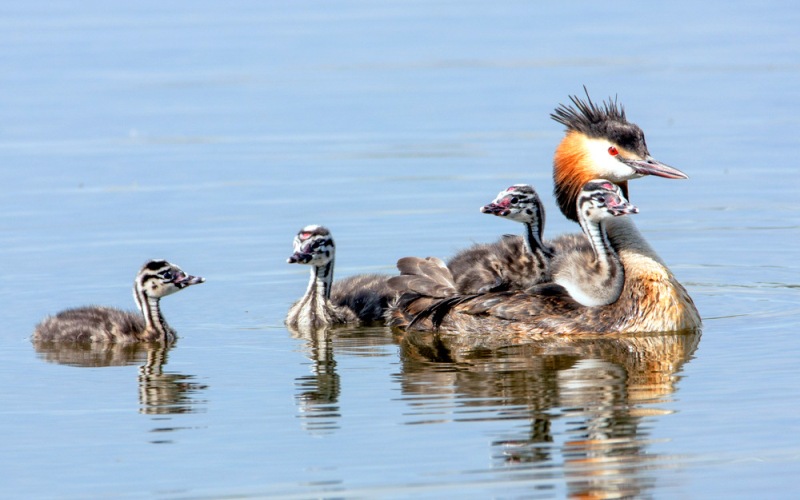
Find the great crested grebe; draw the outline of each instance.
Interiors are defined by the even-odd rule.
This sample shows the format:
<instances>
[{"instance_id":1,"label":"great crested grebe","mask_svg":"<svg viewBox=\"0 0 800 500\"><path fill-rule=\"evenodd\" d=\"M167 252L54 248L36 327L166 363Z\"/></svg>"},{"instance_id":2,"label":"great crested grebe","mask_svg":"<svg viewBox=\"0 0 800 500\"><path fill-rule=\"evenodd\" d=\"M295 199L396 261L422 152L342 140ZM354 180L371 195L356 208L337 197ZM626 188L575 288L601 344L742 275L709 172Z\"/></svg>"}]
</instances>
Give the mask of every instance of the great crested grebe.
<instances>
[{"instance_id":1,"label":"great crested grebe","mask_svg":"<svg viewBox=\"0 0 800 500\"><path fill-rule=\"evenodd\" d=\"M535 190L530 185L518 184L509 187L497 195L493 202L482 207L480 212L494 215L524 224L525 232L523 237L507 235L495 243L474 245L456 254L447 264L454 278L457 291L464 294L509 290L522 290L542 282L550 281L549 262L552 256L552 249L543 242L542 236L545 219L544 208Z\"/></svg>"},{"instance_id":2,"label":"great crested grebe","mask_svg":"<svg viewBox=\"0 0 800 500\"><path fill-rule=\"evenodd\" d=\"M566 134L555 151L553 163L554 194L560 210L570 220L578 222L575 203L578 194L585 184L594 179L607 179L620 186L626 199L630 200L627 181L649 175L673 179L688 179L686 174L653 158L648 151L643 130L637 125L627 121L625 110L616 100L603 102L601 106L592 102L587 93L587 100L583 101L576 96L569 96L575 107L560 104L550 117L567 128Z\"/></svg>"},{"instance_id":3,"label":"great crested grebe","mask_svg":"<svg viewBox=\"0 0 800 500\"><path fill-rule=\"evenodd\" d=\"M640 234L629 217L617 217L606 222L606 228L624 269L624 284L619 298L611 304L588 307L548 286L535 295L522 292L497 292L478 295L440 298L428 295L422 283L428 278L425 266L420 269L421 274L400 283L415 282L417 287L399 291L403 294L388 314L390 325L406 329L413 323L419 329L438 329L455 333L494 334L501 331L512 338L543 334L561 334L674 331L700 328L701 320L692 299L660 258ZM560 209L571 220L578 221L576 205L579 193L585 184L594 179L607 179L620 186L625 197L629 199L627 181L648 175L674 179L688 178L685 174L654 159L648 152L642 130L636 125L627 121L624 110L615 100L596 105L587 95L587 101L571 95L572 106L559 105L551 117L568 128L554 155L554 192Z\"/></svg>"},{"instance_id":4,"label":"great crested grebe","mask_svg":"<svg viewBox=\"0 0 800 500\"><path fill-rule=\"evenodd\" d=\"M580 224L591 245L591 250L587 251L580 249L558 253L552 264L553 282L565 288L571 297L584 306L596 306L610 304L617 300L622 290L624 282L624 271L617 254L613 247L614 242L609 239L606 228L607 221L615 217L638 213L638 208L629 203L622 194L621 187L603 179L588 182L579 194L576 205Z\"/></svg>"},{"instance_id":5,"label":"great crested grebe","mask_svg":"<svg viewBox=\"0 0 800 500\"><path fill-rule=\"evenodd\" d=\"M69 309L43 320L36 328L32 340L40 342L113 342L122 343L145 342L160 342L167 343L175 340L177 334L167 323L160 311L160 299L192 285L203 283L205 278L187 275L179 267L164 260L150 260L141 269L135 278L133 290L134 298L141 313L139 314L108 307L92 306Z\"/></svg>"},{"instance_id":6,"label":"great crested grebe","mask_svg":"<svg viewBox=\"0 0 800 500\"><path fill-rule=\"evenodd\" d=\"M306 264L311 266L309 285L304 296L290 307L286 319L286 324L291 327L301 329L316 329L339 324L355 324L382 321L389 302L395 298L395 293L387 287L388 276L373 274L356 275L333 283L335 252L335 245L329 230L322 226L310 225L301 229L294 239L294 253L287 259L288 263Z\"/></svg>"}]
</instances>

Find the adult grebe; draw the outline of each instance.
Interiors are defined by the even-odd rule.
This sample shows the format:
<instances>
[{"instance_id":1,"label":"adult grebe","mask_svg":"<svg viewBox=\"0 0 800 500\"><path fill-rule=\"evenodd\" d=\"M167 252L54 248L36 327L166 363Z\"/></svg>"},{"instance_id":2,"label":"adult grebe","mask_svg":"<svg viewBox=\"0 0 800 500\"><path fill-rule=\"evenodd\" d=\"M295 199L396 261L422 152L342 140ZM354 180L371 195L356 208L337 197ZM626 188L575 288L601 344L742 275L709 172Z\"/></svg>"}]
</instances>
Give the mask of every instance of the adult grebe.
<instances>
[{"instance_id":1,"label":"adult grebe","mask_svg":"<svg viewBox=\"0 0 800 500\"><path fill-rule=\"evenodd\" d=\"M124 343L156 341L166 343L174 341L177 335L163 317L160 310L160 299L187 287L204 282L204 278L187 275L179 267L164 260L150 260L142 267L135 279L133 291L136 303L141 313L139 314L108 307L93 306L70 309L61 312L42 321L36 328L33 335L33 340L39 342L113 342Z\"/></svg>"},{"instance_id":2,"label":"adult grebe","mask_svg":"<svg viewBox=\"0 0 800 500\"><path fill-rule=\"evenodd\" d=\"M700 328L701 320L691 297L641 235L629 217L618 217L607 221L607 232L625 270L623 289L618 300L611 304L587 307L549 286L535 295L519 292L500 292L471 296L434 297L427 294L424 282L426 268L422 267L414 288L403 290L399 302L389 311L389 324L405 329L413 322L418 329L435 329L470 334L505 334L511 338L542 334L561 334L671 331ZM554 191L560 209L568 218L577 221L577 198L584 185L593 179L606 178L619 185L627 198L628 180L647 175L676 179L687 178L685 174L652 158L647 149L643 132L638 126L627 121L624 110L616 101L606 101L599 107L587 97L586 102L575 96L569 97L575 107L560 105L551 117L568 128L566 135L559 145L554 156ZM413 281L406 278L400 285Z\"/></svg>"}]
</instances>

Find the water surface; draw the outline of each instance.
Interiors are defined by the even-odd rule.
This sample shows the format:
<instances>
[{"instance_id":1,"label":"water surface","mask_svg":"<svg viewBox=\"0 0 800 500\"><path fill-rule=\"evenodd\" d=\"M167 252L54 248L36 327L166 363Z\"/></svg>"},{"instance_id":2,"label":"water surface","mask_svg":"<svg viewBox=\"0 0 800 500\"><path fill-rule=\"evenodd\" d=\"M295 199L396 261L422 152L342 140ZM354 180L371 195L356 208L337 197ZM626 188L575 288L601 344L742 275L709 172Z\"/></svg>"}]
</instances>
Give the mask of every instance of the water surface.
<instances>
[{"instance_id":1,"label":"water surface","mask_svg":"<svg viewBox=\"0 0 800 500\"><path fill-rule=\"evenodd\" d=\"M314 3L243 2L234 6L205 2L64 5L35 1L0 7L1 122L0 127L0 291L5 319L0 337L0 433L4 446L0 490L4 497L455 497L794 497L800 464L798 368L800 192L794 182L800 75L797 7L779 2L694 3L542 6L525 2L353 2ZM452 255L459 248L518 229L476 210L510 183L533 183L546 203L549 236L579 229L559 215L550 195L550 161L563 130L547 115L585 84L596 99L616 95L645 132L652 155L690 174L688 182L646 178L630 183L639 228L690 291L705 321L702 333L549 341L511 346L470 346L458 339L397 335L385 328L342 328L324 336L300 336L283 327L283 314L306 287L307 270L285 264L295 232L309 222L330 226L338 244L337 277L366 272L392 273L400 256ZM95 303L133 309L130 286L142 261L164 256L208 282L164 300L165 315L182 336L174 347L57 347L31 344L29 338L38 320L65 307Z\"/></svg>"}]
</instances>

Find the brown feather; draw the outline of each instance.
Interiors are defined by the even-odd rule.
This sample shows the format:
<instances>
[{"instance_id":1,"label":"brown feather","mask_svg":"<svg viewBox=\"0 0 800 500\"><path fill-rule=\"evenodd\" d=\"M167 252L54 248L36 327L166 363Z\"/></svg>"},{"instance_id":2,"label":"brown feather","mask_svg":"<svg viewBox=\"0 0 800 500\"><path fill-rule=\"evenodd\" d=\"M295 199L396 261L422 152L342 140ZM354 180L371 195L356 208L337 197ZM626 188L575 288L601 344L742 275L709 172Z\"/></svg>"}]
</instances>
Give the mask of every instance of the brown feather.
<instances>
[{"instance_id":1,"label":"brown feather","mask_svg":"<svg viewBox=\"0 0 800 500\"><path fill-rule=\"evenodd\" d=\"M388 276L376 274L363 274L348 277L333 284L330 301L337 306L351 310L362 324L382 322L389 303L395 299L397 293L388 286Z\"/></svg>"},{"instance_id":2,"label":"brown feather","mask_svg":"<svg viewBox=\"0 0 800 500\"><path fill-rule=\"evenodd\" d=\"M479 244L459 252L447 264L455 278L456 286L459 293L464 294L483 293L488 291L523 290L538 283L550 281L549 258L539 253L532 255L527 251L523 236L507 235L496 242L489 244Z\"/></svg>"},{"instance_id":3,"label":"brown feather","mask_svg":"<svg viewBox=\"0 0 800 500\"><path fill-rule=\"evenodd\" d=\"M632 233L622 235L625 248L618 249L620 259L625 269L625 280L620 298L612 304L593 307L584 307L562 296L545 294L534 295L523 292L488 293L469 297L452 305L441 318L441 324L436 324L428 318L415 320L415 328L422 330L433 330L470 335L498 335L513 339L552 334L637 333L687 330L700 328L701 322L696 307L686 291L633 227ZM404 329L421 312L437 310L436 303L439 299L411 294L402 296L397 306L390 311L390 325Z\"/></svg>"},{"instance_id":4,"label":"brown feather","mask_svg":"<svg viewBox=\"0 0 800 500\"><path fill-rule=\"evenodd\" d=\"M435 257L420 258L416 257L404 257L398 261L397 266L402 275L389 278L389 286L399 293L409 292L427 296L441 298L451 296L457 293L452 275L442 260Z\"/></svg>"}]
</instances>

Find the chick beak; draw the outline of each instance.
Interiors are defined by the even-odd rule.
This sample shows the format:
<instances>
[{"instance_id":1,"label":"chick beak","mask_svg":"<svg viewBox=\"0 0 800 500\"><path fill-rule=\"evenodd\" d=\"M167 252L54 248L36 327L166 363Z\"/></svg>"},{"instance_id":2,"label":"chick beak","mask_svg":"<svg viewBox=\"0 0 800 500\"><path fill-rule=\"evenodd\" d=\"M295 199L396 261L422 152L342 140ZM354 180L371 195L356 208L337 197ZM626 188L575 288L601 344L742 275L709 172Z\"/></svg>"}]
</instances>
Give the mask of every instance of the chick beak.
<instances>
[{"instance_id":1,"label":"chick beak","mask_svg":"<svg viewBox=\"0 0 800 500\"><path fill-rule=\"evenodd\" d=\"M610 196L606 198L606 207L614 216L618 216L639 213L639 208L626 200L615 196Z\"/></svg>"},{"instance_id":2,"label":"chick beak","mask_svg":"<svg viewBox=\"0 0 800 500\"><path fill-rule=\"evenodd\" d=\"M173 281L173 283L180 288L182 288L193 285L202 283L206 280L202 277L189 275L181 273L182 274L177 275Z\"/></svg>"},{"instance_id":3,"label":"chick beak","mask_svg":"<svg viewBox=\"0 0 800 500\"><path fill-rule=\"evenodd\" d=\"M484 206L479 209L482 213L494 215L499 216L506 216L511 212L506 206L494 203L489 204Z\"/></svg>"},{"instance_id":4,"label":"chick beak","mask_svg":"<svg viewBox=\"0 0 800 500\"><path fill-rule=\"evenodd\" d=\"M287 263L292 263L305 264L311 261L313 255L301 251L293 253L287 260Z\"/></svg>"}]
</instances>

